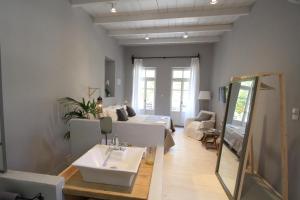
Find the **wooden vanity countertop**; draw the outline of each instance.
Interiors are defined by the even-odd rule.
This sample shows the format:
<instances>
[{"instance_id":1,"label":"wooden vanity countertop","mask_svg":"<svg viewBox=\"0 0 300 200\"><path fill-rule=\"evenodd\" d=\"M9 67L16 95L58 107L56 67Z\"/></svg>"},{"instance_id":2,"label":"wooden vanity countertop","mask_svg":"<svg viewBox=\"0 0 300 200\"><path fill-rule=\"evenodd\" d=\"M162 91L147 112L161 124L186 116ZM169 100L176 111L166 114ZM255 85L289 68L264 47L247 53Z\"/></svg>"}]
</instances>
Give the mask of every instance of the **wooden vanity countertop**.
<instances>
[{"instance_id":1,"label":"wooden vanity countertop","mask_svg":"<svg viewBox=\"0 0 300 200\"><path fill-rule=\"evenodd\" d=\"M72 165L67 168L59 175L65 178L65 184L63 190L64 195L66 200L78 200L86 198L92 198L110 200L147 200L148 198L150 187L151 179L153 171L153 166L146 163L143 158L139 167L138 173L135 178L131 187L118 186L112 185L93 183L83 181L83 179L78 169Z\"/></svg>"}]
</instances>

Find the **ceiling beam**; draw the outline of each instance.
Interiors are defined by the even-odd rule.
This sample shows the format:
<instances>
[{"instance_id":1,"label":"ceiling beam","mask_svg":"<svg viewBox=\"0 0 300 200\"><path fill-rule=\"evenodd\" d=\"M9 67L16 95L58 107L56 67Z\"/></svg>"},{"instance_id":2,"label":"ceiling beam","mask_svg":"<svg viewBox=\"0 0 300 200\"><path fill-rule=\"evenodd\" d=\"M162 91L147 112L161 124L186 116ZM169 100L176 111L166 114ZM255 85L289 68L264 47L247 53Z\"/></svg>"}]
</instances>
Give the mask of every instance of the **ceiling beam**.
<instances>
[{"instance_id":1,"label":"ceiling beam","mask_svg":"<svg viewBox=\"0 0 300 200\"><path fill-rule=\"evenodd\" d=\"M80 7L82 6L95 4L102 3L112 3L117 1L115 0L70 0L71 5L74 7Z\"/></svg>"},{"instance_id":2,"label":"ceiling beam","mask_svg":"<svg viewBox=\"0 0 300 200\"><path fill-rule=\"evenodd\" d=\"M97 24L105 24L109 23L128 22L143 21L154 20L173 19L194 18L209 17L213 17L220 16L218 17L229 16L240 16L247 15L250 13L251 7L246 6L248 7L231 8L221 9L199 10L181 10L183 11L178 10L160 11L161 12L155 11L156 12L152 11L147 12L145 11L133 12L129 14L131 15L125 14L113 15L98 17L95 18L94 21Z\"/></svg>"},{"instance_id":3,"label":"ceiling beam","mask_svg":"<svg viewBox=\"0 0 300 200\"><path fill-rule=\"evenodd\" d=\"M220 41L220 38L216 36L209 36L205 37L191 37L186 39L180 38L154 38L149 40L141 39L126 39L118 40L120 45L130 46L143 45L148 45L167 44L178 44L197 43L212 43Z\"/></svg>"},{"instance_id":4,"label":"ceiling beam","mask_svg":"<svg viewBox=\"0 0 300 200\"><path fill-rule=\"evenodd\" d=\"M174 33L195 32L203 32L224 31L230 31L234 28L232 24L226 24L224 25L198 25L186 26L166 27L160 27L148 28L132 29L128 29L112 30L108 31L108 35L114 37L126 36L135 35L155 34L160 33Z\"/></svg>"}]
</instances>

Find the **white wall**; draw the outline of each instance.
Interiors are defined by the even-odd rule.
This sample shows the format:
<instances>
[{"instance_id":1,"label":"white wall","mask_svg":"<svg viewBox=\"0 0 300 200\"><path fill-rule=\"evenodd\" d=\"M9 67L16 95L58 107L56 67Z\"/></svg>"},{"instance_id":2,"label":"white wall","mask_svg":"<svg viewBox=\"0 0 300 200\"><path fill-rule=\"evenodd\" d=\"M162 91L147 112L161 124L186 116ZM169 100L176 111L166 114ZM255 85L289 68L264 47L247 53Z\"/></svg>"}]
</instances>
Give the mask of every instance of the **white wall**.
<instances>
[{"instance_id":1,"label":"white wall","mask_svg":"<svg viewBox=\"0 0 300 200\"><path fill-rule=\"evenodd\" d=\"M68 96L78 98L87 97L88 86L101 88L104 97L104 68L105 56L112 58L116 61L117 77L123 79L123 59L122 50L115 41L105 36L105 32L93 25L91 18L83 10L76 8L72 8L68 0L5 0L0 2L0 40L2 51L2 73L4 104L4 111L6 135L8 167L12 169L48 173L55 173L62 168L69 154L69 144L62 139L66 128L61 119L60 108L57 102L57 98ZM123 85L116 87L116 97L113 101L123 101Z\"/></svg>"},{"instance_id":2,"label":"white wall","mask_svg":"<svg viewBox=\"0 0 300 200\"><path fill-rule=\"evenodd\" d=\"M200 54L200 90L209 90L210 86L211 69L213 58L213 44L191 44L189 45L161 45L149 46L127 47L124 50L124 60L126 77L125 82L125 91L124 98L130 102L131 102L132 88L133 66L131 59L131 55L138 56L150 57L155 56L188 56ZM144 65L148 67L157 67L156 90L156 101L155 109L156 114L165 115L170 115L170 101L171 89L172 67L188 67L191 63L191 59L144 59ZM206 104L201 104L201 108L208 109L209 106ZM198 108L198 101L197 103L197 110Z\"/></svg>"},{"instance_id":3,"label":"white wall","mask_svg":"<svg viewBox=\"0 0 300 200\"><path fill-rule=\"evenodd\" d=\"M63 200L63 192L62 192L64 184L64 178L59 176L55 176L25 172L16 171L12 170L8 170L5 174L0 174L0 191L4 191L18 194L22 196L27 198L31 198L39 193L41 193L45 200Z\"/></svg>"},{"instance_id":4,"label":"white wall","mask_svg":"<svg viewBox=\"0 0 300 200\"><path fill-rule=\"evenodd\" d=\"M291 113L292 107L300 107L300 92L299 88L300 82L300 42L299 38L300 34L300 6L291 4L286 0L258 0L252 10L250 15L242 18L234 24L234 28L232 32L226 33L221 42L216 45L215 50L215 56L212 77L212 89L215 95L218 91L218 88L229 82L230 77L234 75L250 74L267 71L278 72L284 72L286 77L287 89L288 127L288 134L290 182L290 199L300 199L300 192L299 188L300 182L300 161L299 157L300 149L300 121L291 121ZM279 150L278 136L278 129L273 129L278 122L278 115L271 115L279 112L274 112L267 113L266 120L266 124L268 129L266 133L268 142L264 144L265 159L263 159L265 176L279 189L280 184L280 171ZM221 120L224 107L214 98L212 106L213 110L217 111L219 120ZM272 99L268 101L268 105L274 104L279 99Z\"/></svg>"}]
</instances>

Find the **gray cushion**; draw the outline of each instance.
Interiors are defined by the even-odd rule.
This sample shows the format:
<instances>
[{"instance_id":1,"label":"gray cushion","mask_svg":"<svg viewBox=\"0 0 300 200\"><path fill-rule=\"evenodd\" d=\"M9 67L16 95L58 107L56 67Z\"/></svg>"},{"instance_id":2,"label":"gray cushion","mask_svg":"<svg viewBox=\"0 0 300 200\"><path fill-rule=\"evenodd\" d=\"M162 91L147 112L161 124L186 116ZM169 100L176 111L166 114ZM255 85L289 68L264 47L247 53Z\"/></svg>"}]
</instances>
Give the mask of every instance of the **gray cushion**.
<instances>
[{"instance_id":1,"label":"gray cushion","mask_svg":"<svg viewBox=\"0 0 300 200\"><path fill-rule=\"evenodd\" d=\"M129 117L132 117L136 115L136 114L133 108L129 106L126 106L126 109Z\"/></svg>"},{"instance_id":2,"label":"gray cushion","mask_svg":"<svg viewBox=\"0 0 300 200\"><path fill-rule=\"evenodd\" d=\"M210 120L212 116L212 114L201 112L200 116L199 117L194 120L196 121L200 121L198 122L206 121Z\"/></svg>"},{"instance_id":3,"label":"gray cushion","mask_svg":"<svg viewBox=\"0 0 300 200\"><path fill-rule=\"evenodd\" d=\"M127 121L128 119L128 117L124 109L125 108L120 108L122 109L118 109L116 110L118 118L118 121Z\"/></svg>"}]
</instances>

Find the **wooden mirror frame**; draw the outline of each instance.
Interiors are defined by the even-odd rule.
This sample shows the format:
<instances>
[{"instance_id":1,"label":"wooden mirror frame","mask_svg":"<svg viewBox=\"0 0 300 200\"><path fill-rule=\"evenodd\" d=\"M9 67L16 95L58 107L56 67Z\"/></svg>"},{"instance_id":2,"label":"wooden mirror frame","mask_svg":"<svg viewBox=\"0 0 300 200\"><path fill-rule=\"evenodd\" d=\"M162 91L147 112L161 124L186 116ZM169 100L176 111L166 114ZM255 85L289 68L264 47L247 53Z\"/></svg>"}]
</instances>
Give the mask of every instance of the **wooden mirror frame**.
<instances>
[{"instance_id":1,"label":"wooden mirror frame","mask_svg":"<svg viewBox=\"0 0 300 200\"><path fill-rule=\"evenodd\" d=\"M1 58L1 46L0 48L0 126L1 136L0 147L2 150L2 163L3 167L0 171L2 173L6 172L7 168L6 154L5 137L4 121L3 106L3 101L2 84L2 75Z\"/></svg>"},{"instance_id":2,"label":"wooden mirror frame","mask_svg":"<svg viewBox=\"0 0 300 200\"><path fill-rule=\"evenodd\" d=\"M254 106L256 97L256 93L258 88L258 80L259 78L255 76L256 77L249 77L234 79L230 82L227 100L226 104L226 108L222 127L221 138L220 146L218 154L217 164L216 166L215 173L228 197L231 200L236 200L238 197L239 190L241 178L245 157L248 141L251 124ZM232 87L233 83L245 81L247 81L248 80L253 80L254 82L252 97L251 96L252 99L250 107L249 119L245 129L245 136L243 140L243 142L242 153L240 157L239 164L236 181L235 187L233 196L227 187L219 173L220 162L222 154L222 150L224 142L225 131L226 127L227 118L231 96Z\"/></svg>"}]
</instances>

